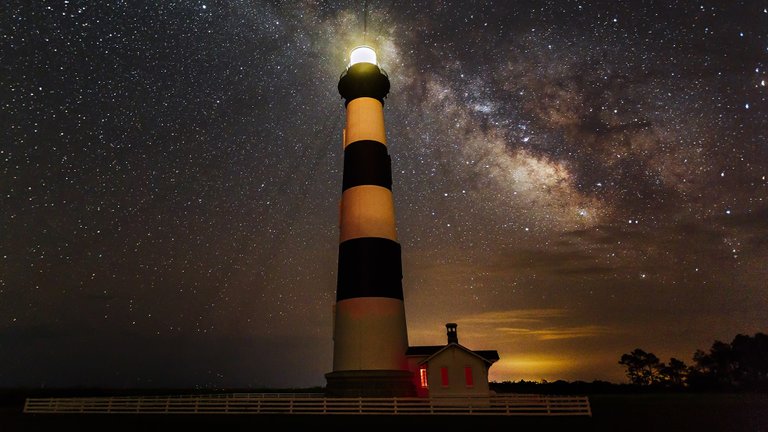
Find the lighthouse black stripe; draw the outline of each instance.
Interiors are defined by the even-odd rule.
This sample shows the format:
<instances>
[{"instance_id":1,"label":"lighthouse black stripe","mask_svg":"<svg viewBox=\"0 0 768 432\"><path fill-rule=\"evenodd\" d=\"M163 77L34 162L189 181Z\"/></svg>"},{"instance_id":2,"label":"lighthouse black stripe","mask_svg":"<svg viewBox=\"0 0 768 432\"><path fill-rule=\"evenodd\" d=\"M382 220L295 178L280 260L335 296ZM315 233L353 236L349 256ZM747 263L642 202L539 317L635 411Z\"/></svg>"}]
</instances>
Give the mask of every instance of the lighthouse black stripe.
<instances>
[{"instance_id":1,"label":"lighthouse black stripe","mask_svg":"<svg viewBox=\"0 0 768 432\"><path fill-rule=\"evenodd\" d=\"M349 67L341 76L338 85L339 92L345 100L345 105L355 98L364 97L369 97L377 99L383 104L384 100L390 89L390 83L387 76L380 68L375 65L367 63L358 63Z\"/></svg>"},{"instance_id":2,"label":"lighthouse black stripe","mask_svg":"<svg viewBox=\"0 0 768 432\"><path fill-rule=\"evenodd\" d=\"M398 243L389 239L373 237L363 237L344 241L339 246L337 290L337 301L353 298L366 297L385 297L403 300L402 281L401 249Z\"/></svg>"},{"instance_id":3,"label":"lighthouse black stripe","mask_svg":"<svg viewBox=\"0 0 768 432\"><path fill-rule=\"evenodd\" d=\"M362 185L374 185L384 187L391 190L392 184L391 159L387 152L387 148L384 144L371 140L361 140L347 145L344 151L343 186L343 191L349 188Z\"/></svg>"}]
</instances>

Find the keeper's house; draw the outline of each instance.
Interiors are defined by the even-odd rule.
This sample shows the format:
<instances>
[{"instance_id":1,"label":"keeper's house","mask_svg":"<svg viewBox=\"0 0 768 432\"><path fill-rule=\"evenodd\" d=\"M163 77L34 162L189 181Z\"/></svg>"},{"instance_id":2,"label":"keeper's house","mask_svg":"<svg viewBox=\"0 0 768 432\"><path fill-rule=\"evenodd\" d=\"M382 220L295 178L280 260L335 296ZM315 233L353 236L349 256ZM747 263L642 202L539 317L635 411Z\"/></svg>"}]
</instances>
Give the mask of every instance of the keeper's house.
<instances>
[{"instance_id":1,"label":"keeper's house","mask_svg":"<svg viewBox=\"0 0 768 432\"><path fill-rule=\"evenodd\" d=\"M457 333L457 324L449 322L446 326L447 332L447 344L435 346L410 346L406 353L409 369L413 372L414 382L418 397L486 397L490 395L488 379L488 372L491 365L500 359L497 350L485 350L473 351L459 344Z\"/></svg>"}]
</instances>

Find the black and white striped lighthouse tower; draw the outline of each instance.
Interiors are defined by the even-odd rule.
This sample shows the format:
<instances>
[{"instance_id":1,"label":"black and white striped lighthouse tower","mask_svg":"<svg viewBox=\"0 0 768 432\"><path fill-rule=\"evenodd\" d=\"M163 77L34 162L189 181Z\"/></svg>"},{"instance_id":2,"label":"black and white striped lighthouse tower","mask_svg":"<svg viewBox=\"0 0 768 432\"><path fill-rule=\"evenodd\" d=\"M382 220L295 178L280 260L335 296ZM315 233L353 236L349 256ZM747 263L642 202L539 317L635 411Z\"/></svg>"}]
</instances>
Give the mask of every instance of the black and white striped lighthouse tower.
<instances>
[{"instance_id":1,"label":"black and white striped lighthouse tower","mask_svg":"<svg viewBox=\"0 0 768 432\"><path fill-rule=\"evenodd\" d=\"M405 356L408 344L402 284L401 249L397 240L392 189L391 160L388 151L385 134L383 104L390 88L388 76L378 65L375 51L367 46L359 46L351 52L349 65L342 74L337 87L346 105L346 125L343 135L344 159L342 195L340 205L340 238L333 336L334 346L333 371L326 374L328 396L414 396L415 392Z\"/></svg>"}]
</instances>

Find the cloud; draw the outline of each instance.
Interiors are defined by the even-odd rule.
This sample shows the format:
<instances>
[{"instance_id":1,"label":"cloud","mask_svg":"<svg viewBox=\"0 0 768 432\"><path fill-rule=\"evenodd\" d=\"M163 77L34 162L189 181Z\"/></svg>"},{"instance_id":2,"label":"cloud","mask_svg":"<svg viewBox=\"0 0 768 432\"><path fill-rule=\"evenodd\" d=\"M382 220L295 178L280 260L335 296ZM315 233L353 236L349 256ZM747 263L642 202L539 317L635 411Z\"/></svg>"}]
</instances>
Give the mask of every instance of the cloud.
<instances>
[{"instance_id":1,"label":"cloud","mask_svg":"<svg viewBox=\"0 0 768 432\"><path fill-rule=\"evenodd\" d=\"M567 327L555 328L536 329L522 328L512 328L504 327L498 328L496 330L509 335L522 336L533 336L540 340L554 340L569 339L585 337L592 337L605 335L614 332L609 328L604 326L590 325L584 326Z\"/></svg>"},{"instance_id":2,"label":"cloud","mask_svg":"<svg viewBox=\"0 0 768 432\"><path fill-rule=\"evenodd\" d=\"M459 321L465 324L476 325L498 325L504 323L506 324L520 322L539 322L546 318L556 318L563 317L567 312L562 309L516 309L518 310L495 311L476 314L462 317Z\"/></svg>"},{"instance_id":3,"label":"cloud","mask_svg":"<svg viewBox=\"0 0 768 432\"><path fill-rule=\"evenodd\" d=\"M533 337L539 340L558 340L600 336L615 333L613 329L605 326L576 323L573 316L565 309L547 308L549 309L514 309L499 311L487 312L461 317L457 320L464 326L472 326L480 329L474 331L499 333L510 336L521 337Z\"/></svg>"},{"instance_id":4,"label":"cloud","mask_svg":"<svg viewBox=\"0 0 768 432\"><path fill-rule=\"evenodd\" d=\"M28 341L51 340L58 338L66 334L66 331L59 326L44 324L33 324L35 325L15 326L0 328L0 346L8 347L13 343L17 343L20 341Z\"/></svg>"},{"instance_id":5,"label":"cloud","mask_svg":"<svg viewBox=\"0 0 768 432\"><path fill-rule=\"evenodd\" d=\"M745 212L741 212L723 213L712 218L714 222L729 228L751 232L755 234L765 234L768 230L768 205Z\"/></svg>"},{"instance_id":6,"label":"cloud","mask_svg":"<svg viewBox=\"0 0 768 432\"><path fill-rule=\"evenodd\" d=\"M580 276L599 275L611 273L615 268L598 262L594 256L579 249L570 248L565 250L537 249L507 250L500 256L495 264L497 268L505 271L518 270L541 272L561 276Z\"/></svg>"}]
</instances>

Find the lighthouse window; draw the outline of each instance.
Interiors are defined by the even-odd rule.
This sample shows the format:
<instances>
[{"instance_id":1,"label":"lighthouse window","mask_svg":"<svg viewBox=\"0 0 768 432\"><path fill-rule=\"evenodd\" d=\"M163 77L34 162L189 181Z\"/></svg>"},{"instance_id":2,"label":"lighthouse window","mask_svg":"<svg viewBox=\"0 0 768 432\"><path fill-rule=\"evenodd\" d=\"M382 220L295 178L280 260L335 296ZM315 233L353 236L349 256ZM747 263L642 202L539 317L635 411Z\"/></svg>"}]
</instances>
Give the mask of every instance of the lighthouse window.
<instances>
[{"instance_id":1,"label":"lighthouse window","mask_svg":"<svg viewBox=\"0 0 768 432\"><path fill-rule=\"evenodd\" d=\"M420 384L422 388L428 388L427 373L427 368L423 367L419 369L420 377Z\"/></svg>"},{"instance_id":2,"label":"lighthouse window","mask_svg":"<svg viewBox=\"0 0 768 432\"><path fill-rule=\"evenodd\" d=\"M472 368L468 366L466 367L465 368L465 377L466 387L473 387L473 381Z\"/></svg>"},{"instance_id":3,"label":"lighthouse window","mask_svg":"<svg viewBox=\"0 0 768 432\"><path fill-rule=\"evenodd\" d=\"M448 371L447 367L441 367L441 383L443 387L448 387L449 384Z\"/></svg>"}]
</instances>

